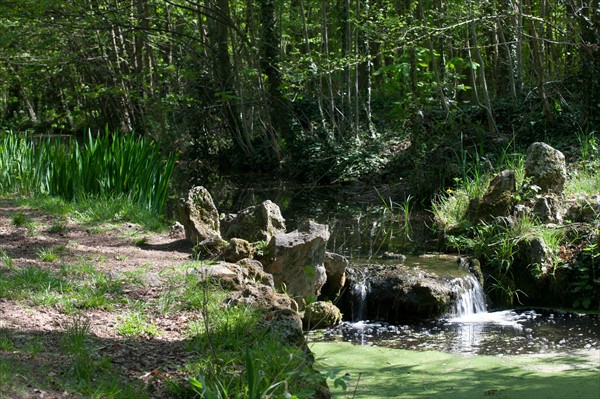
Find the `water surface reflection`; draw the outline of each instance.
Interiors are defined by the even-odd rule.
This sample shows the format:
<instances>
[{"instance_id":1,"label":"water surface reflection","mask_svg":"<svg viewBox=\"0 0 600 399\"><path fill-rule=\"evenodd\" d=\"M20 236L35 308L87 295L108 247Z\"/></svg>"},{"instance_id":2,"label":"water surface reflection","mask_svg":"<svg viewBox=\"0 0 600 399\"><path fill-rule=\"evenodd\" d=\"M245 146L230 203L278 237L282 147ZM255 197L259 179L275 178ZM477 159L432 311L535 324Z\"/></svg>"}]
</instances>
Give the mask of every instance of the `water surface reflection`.
<instances>
[{"instance_id":1,"label":"water surface reflection","mask_svg":"<svg viewBox=\"0 0 600 399\"><path fill-rule=\"evenodd\" d=\"M451 353L493 355L507 355L555 352L566 352L578 350L600 350L600 317L596 315L584 315L551 311L517 310L504 311L479 313L460 318L442 319L424 322L396 325L383 322L373 322L363 321L355 323L346 322L335 328L326 331L318 340L348 341L363 345L374 345L392 348L416 350L437 350Z\"/></svg>"}]
</instances>

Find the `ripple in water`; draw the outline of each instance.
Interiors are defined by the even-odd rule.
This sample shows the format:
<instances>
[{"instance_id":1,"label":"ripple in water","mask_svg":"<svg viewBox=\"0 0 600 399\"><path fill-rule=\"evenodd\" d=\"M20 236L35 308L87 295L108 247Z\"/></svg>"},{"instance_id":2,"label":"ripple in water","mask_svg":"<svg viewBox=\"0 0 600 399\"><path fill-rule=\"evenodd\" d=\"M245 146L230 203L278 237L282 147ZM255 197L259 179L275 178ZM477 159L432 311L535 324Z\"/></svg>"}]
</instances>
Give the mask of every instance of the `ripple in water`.
<instances>
[{"instance_id":1,"label":"ripple in water","mask_svg":"<svg viewBox=\"0 0 600 399\"><path fill-rule=\"evenodd\" d=\"M432 321L399 325L382 322L359 321L355 323L345 322L335 328L328 330L317 340L338 341L347 341L362 345L374 345L400 349L421 350L437 350L451 353L493 355L531 354L553 352L566 352L578 350L600 350L600 316L546 311L522 310L506 310L495 312L485 312Z\"/></svg>"}]
</instances>

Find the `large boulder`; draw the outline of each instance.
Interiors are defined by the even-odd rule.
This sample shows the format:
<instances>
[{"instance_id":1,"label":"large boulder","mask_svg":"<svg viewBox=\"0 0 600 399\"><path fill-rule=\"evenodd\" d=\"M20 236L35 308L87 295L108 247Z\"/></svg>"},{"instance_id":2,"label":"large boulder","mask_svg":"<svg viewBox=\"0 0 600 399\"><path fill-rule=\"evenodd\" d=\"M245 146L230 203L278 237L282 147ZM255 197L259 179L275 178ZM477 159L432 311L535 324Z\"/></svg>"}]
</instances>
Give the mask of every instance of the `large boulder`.
<instances>
[{"instance_id":1,"label":"large boulder","mask_svg":"<svg viewBox=\"0 0 600 399\"><path fill-rule=\"evenodd\" d=\"M219 214L208 190L201 186L196 186L189 191L186 197L180 199L178 203L178 208L179 218L184 227L186 239L190 240L195 244L202 242L212 241L220 237L220 233Z\"/></svg>"},{"instance_id":2,"label":"large boulder","mask_svg":"<svg viewBox=\"0 0 600 399\"><path fill-rule=\"evenodd\" d=\"M324 265L326 272L326 281L321 290L321 297L333 301L338 297L346 281L346 269L349 263L345 257L341 255L329 252L325 252Z\"/></svg>"},{"instance_id":3,"label":"large boulder","mask_svg":"<svg viewBox=\"0 0 600 399\"><path fill-rule=\"evenodd\" d=\"M413 267L398 265L372 265L351 267L347 269L347 279L346 288L338 304L345 317L355 320L385 320L391 322L397 322L411 320L436 318L447 314L456 301L456 293L449 282L455 277L447 276L442 276Z\"/></svg>"},{"instance_id":4,"label":"large boulder","mask_svg":"<svg viewBox=\"0 0 600 399\"><path fill-rule=\"evenodd\" d=\"M516 175L514 170L504 170L493 178L480 201L472 201L469 205L469 214L473 220L488 223L499 217L508 217L513 213L514 203L513 195L516 190Z\"/></svg>"},{"instance_id":5,"label":"large boulder","mask_svg":"<svg viewBox=\"0 0 600 399\"><path fill-rule=\"evenodd\" d=\"M250 242L254 242L263 241L268 242L275 234L285 233L285 220L282 216L279 206L268 199L258 205L246 208L240 212L227 222L228 228L222 232L224 238L228 239L235 238L241 238Z\"/></svg>"},{"instance_id":6,"label":"large boulder","mask_svg":"<svg viewBox=\"0 0 600 399\"><path fill-rule=\"evenodd\" d=\"M535 142L528 147L525 168L526 177L531 177L531 183L539 187L542 194L552 192L558 195L562 195L566 178L566 167L565 158L561 151L555 149L547 144L540 142Z\"/></svg>"},{"instance_id":7,"label":"large boulder","mask_svg":"<svg viewBox=\"0 0 600 399\"><path fill-rule=\"evenodd\" d=\"M275 235L270 241L266 251L267 255L264 260L265 270L273 275L275 284L277 288L283 289L302 306L307 298L315 299L319 295L320 291L326 280L326 272L324 263L326 244L330 235L328 226L309 221L302 225L299 229L289 233Z\"/></svg>"}]
</instances>

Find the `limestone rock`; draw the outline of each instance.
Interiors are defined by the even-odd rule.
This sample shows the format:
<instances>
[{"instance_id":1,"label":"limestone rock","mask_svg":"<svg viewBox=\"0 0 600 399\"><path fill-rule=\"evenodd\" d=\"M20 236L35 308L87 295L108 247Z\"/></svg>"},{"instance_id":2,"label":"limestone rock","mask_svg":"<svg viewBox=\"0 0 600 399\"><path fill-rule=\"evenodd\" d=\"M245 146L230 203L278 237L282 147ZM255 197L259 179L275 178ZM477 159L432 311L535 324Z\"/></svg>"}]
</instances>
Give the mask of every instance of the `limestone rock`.
<instances>
[{"instance_id":1,"label":"limestone rock","mask_svg":"<svg viewBox=\"0 0 600 399\"><path fill-rule=\"evenodd\" d=\"M346 276L345 272L349 262L344 256L326 251L324 261L324 265L326 272L326 281L321 290L321 297L331 300L335 300L339 295L346 281Z\"/></svg>"},{"instance_id":2,"label":"limestone rock","mask_svg":"<svg viewBox=\"0 0 600 399\"><path fill-rule=\"evenodd\" d=\"M267 251L268 257L265 261L265 270L273 275L276 287L283 289L292 297L302 305L307 297L317 298L326 280L326 272L324 263L326 244L330 235L328 226L309 221L297 230L289 233L275 235L269 243Z\"/></svg>"},{"instance_id":3,"label":"limestone rock","mask_svg":"<svg viewBox=\"0 0 600 399\"><path fill-rule=\"evenodd\" d=\"M333 303L324 301L316 301L307 305L304 312L303 321L303 325L306 330L320 329L329 328L338 325L342 320L342 314L338 308Z\"/></svg>"},{"instance_id":4,"label":"limestone rock","mask_svg":"<svg viewBox=\"0 0 600 399\"><path fill-rule=\"evenodd\" d=\"M534 237L533 238L527 239L521 242L519 246L519 253L515 256L523 261L519 262L526 268L530 270L532 266L539 268L544 272L546 271L551 255L550 250L542 237Z\"/></svg>"},{"instance_id":5,"label":"limestone rock","mask_svg":"<svg viewBox=\"0 0 600 399\"><path fill-rule=\"evenodd\" d=\"M214 260L220 257L222 253L227 247L229 244L218 235L213 235L199 242L193 247L192 252L192 257L197 260L206 259Z\"/></svg>"},{"instance_id":6,"label":"limestone rock","mask_svg":"<svg viewBox=\"0 0 600 399\"><path fill-rule=\"evenodd\" d=\"M224 229L223 235L226 239L235 238L241 238L251 242L263 241L268 242L275 234L285 233L285 220L282 216L279 207L274 203L269 200L267 200L257 205L247 208L238 213L233 219L227 222L228 226L227 230Z\"/></svg>"},{"instance_id":7,"label":"limestone rock","mask_svg":"<svg viewBox=\"0 0 600 399\"><path fill-rule=\"evenodd\" d=\"M531 177L531 183L540 187L542 194L552 192L558 195L562 195L566 178L566 168L565 157L560 151L555 149L547 144L541 142L537 142L530 145L527 151L527 155L525 167L526 177Z\"/></svg>"},{"instance_id":8,"label":"limestone rock","mask_svg":"<svg viewBox=\"0 0 600 399\"><path fill-rule=\"evenodd\" d=\"M191 189L185 198L181 198L178 204L178 210L180 221L184 227L186 239L190 240L195 244L202 242L208 239L213 239L220 236L219 215L212 198L209 192L203 186L196 186Z\"/></svg>"},{"instance_id":9,"label":"limestone rock","mask_svg":"<svg viewBox=\"0 0 600 399\"><path fill-rule=\"evenodd\" d=\"M417 319L427 319L439 317L447 313L455 301L455 294L445 278L422 270L401 265L387 265L383 266L369 266L365 268L348 268L346 289L338 303L343 314L353 320L385 320L391 322L396 322ZM367 281L365 288L361 290L352 289L363 281Z\"/></svg>"},{"instance_id":10,"label":"limestone rock","mask_svg":"<svg viewBox=\"0 0 600 399\"><path fill-rule=\"evenodd\" d=\"M249 242L245 240L237 238L232 238L224 249L222 255L224 260L228 262L237 262L245 258L251 258L254 252L253 248Z\"/></svg>"},{"instance_id":11,"label":"limestone rock","mask_svg":"<svg viewBox=\"0 0 600 399\"><path fill-rule=\"evenodd\" d=\"M472 201L469 205L469 213L473 220L489 223L495 218L500 217L506 217L512 214L514 206L513 194L516 190L516 175L514 170L504 170L494 177L485 193L480 201Z\"/></svg>"},{"instance_id":12,"label":"limestone rock","mask_svg":"<svg viewBox=\"0 0 600 399\"><path fill-rule=\"evenodd\" d=\"M573 222L579 222L586 223L593 222L600 219L600 196L596 195L588 198L580 198L570 205L566 213L565 218Z\"/></svg>"},{"instance_id":13,"label":"limestone rock","mask_svg":"<svg viewBox=\"0 0 600 399\"><path fill-rule=\"evenodd\" d=\"M562 223L562 210L560 204L560 202L556 196L551 194L551 195L542 196L536 199L533 209L533 214L538 218L541 223Z\"/></svg>"}]
</instances>

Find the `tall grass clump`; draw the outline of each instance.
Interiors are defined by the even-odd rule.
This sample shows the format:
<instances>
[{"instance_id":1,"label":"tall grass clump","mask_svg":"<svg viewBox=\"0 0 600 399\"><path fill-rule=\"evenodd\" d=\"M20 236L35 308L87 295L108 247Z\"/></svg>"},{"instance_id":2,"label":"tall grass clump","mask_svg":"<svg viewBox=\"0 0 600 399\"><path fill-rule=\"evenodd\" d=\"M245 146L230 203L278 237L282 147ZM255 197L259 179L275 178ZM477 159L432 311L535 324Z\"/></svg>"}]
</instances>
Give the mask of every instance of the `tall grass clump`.
<instances>
[{"instance_id":1,"label":"tall grass clump","mask_svg":"<svg viewBox=\"0 0 600 399\"><path fill-rule=\"evenodd\" d=\"M93 135L90 130L81 144L72 139L64 140L53 138L35 139L28 135L21 135L11 132L0 136L0 191L27 194L47 194L73 200L83 196L97 196L103 198L123 196L157 214L162 213L167 200L169 183L176 160L175 154L171 153L163 160L157 145L152 141L129 134L111 133L107 129L103 134Z\"/></svg>"}]
</instances>

